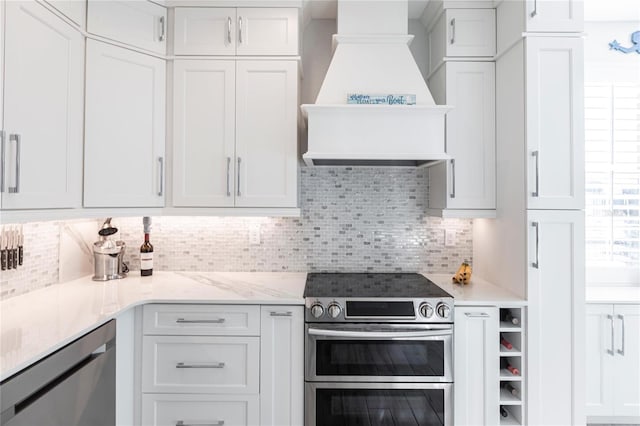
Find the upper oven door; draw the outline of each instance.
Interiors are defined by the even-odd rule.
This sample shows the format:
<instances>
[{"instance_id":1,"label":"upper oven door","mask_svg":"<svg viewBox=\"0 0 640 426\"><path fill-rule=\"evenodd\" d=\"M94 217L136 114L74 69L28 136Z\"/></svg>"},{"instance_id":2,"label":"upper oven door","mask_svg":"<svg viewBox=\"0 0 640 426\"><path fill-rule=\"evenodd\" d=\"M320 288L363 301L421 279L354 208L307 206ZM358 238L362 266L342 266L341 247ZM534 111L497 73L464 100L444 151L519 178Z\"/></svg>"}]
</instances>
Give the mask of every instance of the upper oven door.
<instances>
[{"instance_id":1,"label":"upper oven door","mask_svg":"<svg viewBox=\"0 0 640 426\"><path fill-rule=\"evenodd\" d=\"M368 324L307 324L306 329L305 377L307 381L332 382L452 382L452 325Z\"/></svg>"}]
</instances>

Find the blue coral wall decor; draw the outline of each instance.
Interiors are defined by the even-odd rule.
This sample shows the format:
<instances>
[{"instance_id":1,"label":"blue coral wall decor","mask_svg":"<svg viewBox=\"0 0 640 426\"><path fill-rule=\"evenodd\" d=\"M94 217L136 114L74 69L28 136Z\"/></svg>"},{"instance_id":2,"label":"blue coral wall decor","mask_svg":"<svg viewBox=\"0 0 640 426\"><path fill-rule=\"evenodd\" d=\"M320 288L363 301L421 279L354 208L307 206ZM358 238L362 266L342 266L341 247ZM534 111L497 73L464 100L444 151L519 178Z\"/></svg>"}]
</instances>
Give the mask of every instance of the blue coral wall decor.
<instances>
[{"instance_id":1,"label":"blue coral wall decor","mask_svg":"<svg viewBox=\"0 0 640 426\"><path fill-rule=\"evenodd\" d=\"M630 47L626 47L622 46L617 40L614 40L608 44L611 50L615 50L626 54L636 52L634 53L640 54L640 31L636 31L631 34L630 38L632 44Z\"/></svg>"}]
</instances>

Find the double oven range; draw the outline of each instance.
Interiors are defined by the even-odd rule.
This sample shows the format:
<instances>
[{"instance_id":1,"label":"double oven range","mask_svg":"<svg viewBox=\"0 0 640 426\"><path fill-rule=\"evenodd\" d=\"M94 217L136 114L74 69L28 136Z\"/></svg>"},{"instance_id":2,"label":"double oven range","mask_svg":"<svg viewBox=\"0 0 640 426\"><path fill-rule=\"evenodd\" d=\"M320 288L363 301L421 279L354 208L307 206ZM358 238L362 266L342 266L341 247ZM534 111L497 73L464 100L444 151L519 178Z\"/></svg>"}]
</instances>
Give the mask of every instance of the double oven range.
<instances>
[{"instance_id":1,"label":"double oven range","mask_svg":"<svg viewBox=\"0 0 640 426\"><path fill-rule=\"evenodd\" d=\"M305 294L305 426L391 425L400 426L453 425L453 356L452 351L453 329L453 297L420 274L391 273L374 274L358 273L310 273L307 278Z\"/></svg>"}]
</instances>

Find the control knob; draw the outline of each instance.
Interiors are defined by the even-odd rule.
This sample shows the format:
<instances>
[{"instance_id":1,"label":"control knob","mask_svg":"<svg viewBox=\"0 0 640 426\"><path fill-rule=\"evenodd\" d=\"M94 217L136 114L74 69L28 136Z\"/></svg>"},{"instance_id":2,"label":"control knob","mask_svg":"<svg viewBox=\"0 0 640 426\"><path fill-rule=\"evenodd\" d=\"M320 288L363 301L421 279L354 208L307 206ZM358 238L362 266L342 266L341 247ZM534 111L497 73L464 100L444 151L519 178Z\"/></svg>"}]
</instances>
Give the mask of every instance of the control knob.
<instances>
[{"instance_id":1,"label":"control knob","mask_svg":"<svg viewBox=\"0 0 640 426\"><path fill-rule=\"evenodd\" d=\"M324 314L324 310L323 306L319 303L318 303L311 305L311 313L314 318L319 318Z\"/></svg>"},{"instance_id":2,"label":"control knob","mask_svg":"<svg viewBox=\"0 0 640 426\"><path fill-rule=\"evenodd\" d=\"M335 303L331 303L328 307L328 313L331 318L337 318L340 314L342 310L341 306L339 304Z\"/></svg>"},{"instance_id":3,"label":"control knob","mask_svg":"<svg viewBox=\"0 0 640 426\"><path fill-rule=\"evenodd\" d=\"M445 319L448 318L451 310L449 306L443 302L439 302L436 308L436 311L438 316Z\"/></svg>"},{"instance_id":4,"label":"control knob","mask_svg":"<svg viewBox=\"0 0 640 426\"><path fill-rule=\"evenodd\" d=\"M422 317L429 318L433 315L433 308L429 303L425 302L423 302L419 307L420 314Z\"/></svg>"}]
</instances>

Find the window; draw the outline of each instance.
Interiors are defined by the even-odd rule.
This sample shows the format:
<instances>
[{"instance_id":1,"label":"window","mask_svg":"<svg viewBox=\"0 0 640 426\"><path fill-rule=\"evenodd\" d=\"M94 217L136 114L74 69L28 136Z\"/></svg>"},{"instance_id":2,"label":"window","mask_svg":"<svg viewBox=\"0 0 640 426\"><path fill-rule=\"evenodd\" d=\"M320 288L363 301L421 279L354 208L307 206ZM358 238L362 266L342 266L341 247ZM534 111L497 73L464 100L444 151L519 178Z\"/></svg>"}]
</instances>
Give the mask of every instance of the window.
<instances>
[{"instance_id":1,"label":"window","mask_svg":"<svg viewBox=\"0 0 640 426\"><path fill-rule=\"evenodd\" d=\"M586 84L585 91L586 214L586 255L588 278L589 282L602 282L609 281L638 284L640 265L640 84L618 83Z\"/></svg>"}]
</instances>

